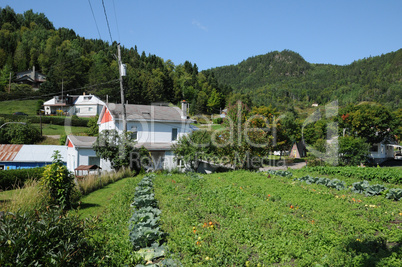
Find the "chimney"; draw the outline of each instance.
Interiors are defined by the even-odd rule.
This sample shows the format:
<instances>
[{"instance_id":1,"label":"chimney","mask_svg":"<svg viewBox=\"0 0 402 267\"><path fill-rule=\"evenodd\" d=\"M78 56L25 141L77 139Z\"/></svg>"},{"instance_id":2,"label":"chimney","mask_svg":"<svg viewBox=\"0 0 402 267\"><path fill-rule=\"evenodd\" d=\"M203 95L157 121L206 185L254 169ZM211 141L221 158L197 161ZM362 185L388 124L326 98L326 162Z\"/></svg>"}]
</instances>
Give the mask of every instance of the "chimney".
<instances>
[{"instance_id":1,"label":"chimney","mask_svg":"<svg viewBox=\"0 0 402 267\"><path fill-rule=\"evenodd\" d=\"M187 119L187 117L188 105L189 105L184 99L181 103L182 116L180 117L183 119Z\"/></svg>"}]
</instances>

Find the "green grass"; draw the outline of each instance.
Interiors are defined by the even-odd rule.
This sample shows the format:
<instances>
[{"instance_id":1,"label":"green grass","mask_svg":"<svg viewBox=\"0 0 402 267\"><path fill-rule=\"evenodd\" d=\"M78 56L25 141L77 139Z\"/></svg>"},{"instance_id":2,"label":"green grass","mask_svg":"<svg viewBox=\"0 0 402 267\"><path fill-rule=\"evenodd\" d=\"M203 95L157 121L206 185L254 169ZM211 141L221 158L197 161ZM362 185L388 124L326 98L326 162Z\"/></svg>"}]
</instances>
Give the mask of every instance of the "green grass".
<instances>
[{"instance_id":1,"label":"green grass","mask_svg":"<svg viewBox=\"0 0 402 267\"><path fill-rule=\"evenodd\" d=\"M78 212L81 218L88 218L92 216L97 216L102 214L103 212L110 204L111 199L126 186L134 181L138 183L139 180L137 176L134 178L124 178L120 180L110 184L87 195L81 198L80 203L81 203Z\"/></svg>"},{"instance_id":2,"label":"green grass","mask_svg":"<svg viewBox=\"0 0 402 267\"><path fill-rule=\"evenodd\" d=\"M276 176L269 178L265 175L243 171L204 175L204 179L195 179L184 175L158 176L155 180L155 194L162 212L162 229L168 233L168 246L172 253L186 266L201 264L205 266L270 266L274 265L287 266L330 266L402 266L402 209L401 202L390 201L382 196L368 197L347 190L339 191L319 185L311 185Z\"/></svg>"},{"instance_id":3,"label":"green grass","mask_svg":"<svg viewBox=\"0 0 402 267\"><path fill-rule=\"evenodd\" d=\"M70 127L67 128L63 125L43 124L42 125L42 131L43 135L60 135L67 134L67 131L70 131L69 129ZM88 131L88 127L84 127L72 126L71 127L71 133L75 135L79 134L84 135ZM40 129L40 124L36 124L32 124L39 129Z\"/></svg>"},{"instance_id":4,"label":"green grass","mask_svg":"<svg viewBox=\"0 0 402 267\"><path fill-rule=\"evenodd\" d=\"M129 220L132 215L132 209L130 206L133 200L136 186L143 177L140 175L133 178L124 178L99 190L93 192L81 199L81 206L79 210L70 212L78 212L80 218L90 218L95 226L87 231L91 231L91 241L101 245L99 248L104 256L100 266L134 266L142 262L140 257L134 254L132 246L129 240Z\"/></svg>"},{"instance_id":5,"label":"green grass","mask_svg":"<svg viewBox=\"0 0 402 267\"><path fill-rule=\"evenodd\" d=\"M29 115L35 115L36 113L36 104L38 100L24 100L22 101L15 100L11 101L0 101L0 113L5 114L12 114L16 112L23 112Z\"/></svg>"}]
</instances>

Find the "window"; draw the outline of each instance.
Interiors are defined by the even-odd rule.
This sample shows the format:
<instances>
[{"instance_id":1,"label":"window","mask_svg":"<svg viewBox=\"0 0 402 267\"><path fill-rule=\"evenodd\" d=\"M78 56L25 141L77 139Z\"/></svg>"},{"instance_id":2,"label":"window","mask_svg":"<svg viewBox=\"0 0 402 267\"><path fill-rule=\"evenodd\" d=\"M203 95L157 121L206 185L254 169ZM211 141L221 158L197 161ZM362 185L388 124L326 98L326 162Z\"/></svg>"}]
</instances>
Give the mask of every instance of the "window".
<instances>
[{"instance_id":1,"label":"window","mask_svg":"<svg viewBox=\"0 0 402 267\"><path fill-rule=\"evenodd\" d=\"M95 165L100 166L100 158L98 157L89 157L88 161L88 165Z\"/></svg>"},{"instance_id":2,"label":"window","mask_svg":"<svg viewBox=\"0 0 402 267\"><path fill-rule=\"evenodd\" d=\"M0 165L0 170L5 170L5 165Z\"/></svg>"},{"instance_id":3,"label":"window","mask_svg":"<svg viewBox=\"0 0 402 267\"><path fill-rule=\"evenodd\" d=\"M172 141L177 140L177 135L178 133L177 128L172 128Z\"/></svg>"},{"instance_id":4,"label":"window","mask_svg":"<svg viewBox=\"0 0 402 267\"><path fill-rule=\"evenodd\" d=\"M137 126L136 128L136 126L132 126L131 129L131 137L133 140L137 140L138 136Z\"/></svg>"},{"instance_id":5,"label":"window","mask_svg":"<svg viewBox=\"0 0 402 267\"><path fill-rule=\"evenodd\" d=\"M93 107L89 107L88 110L88 111L92 111L93 109Z\"/></svg>"},{"instance_id":6,"label":"window","mask_svg":"<svg viewBox=\"0 0 402 267\"><path fill-rule=\"evenodd\" d=\"M378 145L374 145L370 148L370 152L378 152Z\"/></svg>"}]
</instances>

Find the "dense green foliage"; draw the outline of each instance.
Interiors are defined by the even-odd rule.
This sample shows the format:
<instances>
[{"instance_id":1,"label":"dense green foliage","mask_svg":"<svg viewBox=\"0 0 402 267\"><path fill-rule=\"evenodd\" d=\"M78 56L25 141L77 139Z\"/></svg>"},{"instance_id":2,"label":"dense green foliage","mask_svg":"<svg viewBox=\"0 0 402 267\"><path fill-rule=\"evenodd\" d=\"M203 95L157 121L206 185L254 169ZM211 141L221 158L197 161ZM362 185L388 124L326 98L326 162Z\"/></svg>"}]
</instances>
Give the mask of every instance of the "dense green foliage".
<instances>
[{"instance_id":1,"label":"dense green foliage","mask_svg":"<svg viewBox=\"0 0 402 267\"><path fill-rule=\"evenodd\" d=\"M118 78L118 65L114 55L118 53L116 43L110 44L101 40L86 39L77 35L73 30L64 28L55 29L50 21L42 14L35 14L30 10L18 15L10 7L0 9L0 99L4 100L30 97L61 92L62 82L65 93L76 94L86 92L103 96L109 95L109 102L121 102ZM165 61L158 56L139 52L136 48L122 48L121 52L122 62L127 65L127 75L124 79L125 97L129 103L140 104L150 104L154 102L169 102L177 104L184 99L190 102L191 111L199 113L207 112L219 112L219 109L225 106L225 99L231 88L219 85L211 72L199 72L197 65L189 62L175 66L170 60ZM47 81L41 85L39 92L32 92L29 87L12 84L10 95L4 91L8 86L8 80L10 72L26 71L34 66L39 71L47 76Z\"/></svg>"},{"instance_id":2,"label":"dense green foliage","mask_svg":"<svg viewBox=\"0 0 402 267\"><path fill-rule=\"evenodd\" d=\"M43 167L39 168L21 169L14 170L0 171L0 189L3 190L7 190L12 189L23 186L25 181L29 179L38 180L42 177L44 169Z\"/></svg>"},{"instance_id":3,"label":"dense green foliage","mask_svg":"<svg viewBox=\"0 0 402 267\"><path fill-rule=\"evenodd\" d=\"M33 144L41 140L42 138L40 131L29 123L20 124L18 123L11 123L3 125L6 121L0 118L0 126L4 125L0 130L0 144Z\"/></svg>"},{"instance_id":4,"label":"dense green foliage","mask_svg":"<svg viewBox=\"0 0 402 267\"><path fill-rule=\"evenodd\" d=\"M84 266L95 265L101 258L100 254L95 254L96 250L96 246L89 243L88 238L88 230L89 224L79 220L77 216L67 215L60 210L51 208L43 211L38 211L22 214L15 214L7 213L0 217L0 226L1 230L0 239L0 266Z\"/></svg>"},{"instance_id":5,"label":"dense green foliage","mask_svg":"<svg viewBox=\"0 0 402 267\"><path fill-rule=\"evenodd\" d=\"M373 101L381 103L391 108L401 108L402 82L400 78L402 74L402 48L400 50L383 55L359 60L344 66L325 64L312 64L307 62L297 53L287 50L280 52L276 51L263 55L251 57L236 65L218 67L211 70L219 82L233 87L234 92L248 94L255 106L271 105L282 110L290 106L309 107L312 103L325 104L338 98L341 105L366 101Z\"/></svg>"},{"instance_id":6,"label":"dense green foliage","mask_svg":"<svg viewBox=\"0 0 402 267\"><path fill-rule=\"evenodd\" d=\"M167 232L169 249L186 266L200 265L207 266L271 266L275 265L288 266L397 266L401 264L401 249L402 235L398 226L402 215L400 204L380 196L367 197L347 190L341 191L318 184L308 184L294 181L286 177L264 175L245 171L237 171L226 173L212 174L198 180L186 175L173 175L169 177L157 177L154 182L155 195L162 210L161 218L163 230Z\"/></svg>"}]
</instances>

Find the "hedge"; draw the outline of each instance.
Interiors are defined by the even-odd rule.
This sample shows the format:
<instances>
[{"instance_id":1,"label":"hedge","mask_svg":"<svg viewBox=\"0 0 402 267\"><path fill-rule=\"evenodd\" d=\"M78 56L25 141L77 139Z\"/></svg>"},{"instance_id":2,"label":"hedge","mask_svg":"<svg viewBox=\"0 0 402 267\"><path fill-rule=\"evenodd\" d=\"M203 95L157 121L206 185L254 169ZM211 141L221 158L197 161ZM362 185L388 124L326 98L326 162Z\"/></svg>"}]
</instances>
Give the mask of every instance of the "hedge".
<instances>
[{"instance_id":1,"label":"hedge","mask_svg":"<svg viewBox=\"0 0 402 267\"><path fill-rule=\"evenodd\" d=\"M40 116L24 116L18 115L4 114L0 114L0 117L2 117L11 121L28 121L32 123L40 123L41 120L44 124L65 125L67 119L70 119L71 126L74 126L87 127L87 126L89 119L87 118L77 118L65 117L67 118L62 117L48 116L42 116L40 119Z\"/></svg>"},{"instance_id":2,"label":"hedge","mask_svg":"<svg viewBox=\"0 0 402 267\"><path fill-rule=\"evenodd\" d=\"M8 170L0 171L0 189L3 190L8 190L16 188L18 186L23 186L25 181L29 179L32 179L37 180L41 178L44 170L44 167L37 167L39 168L22 169L12 170Z\"/></svg>"}]
</instances>

